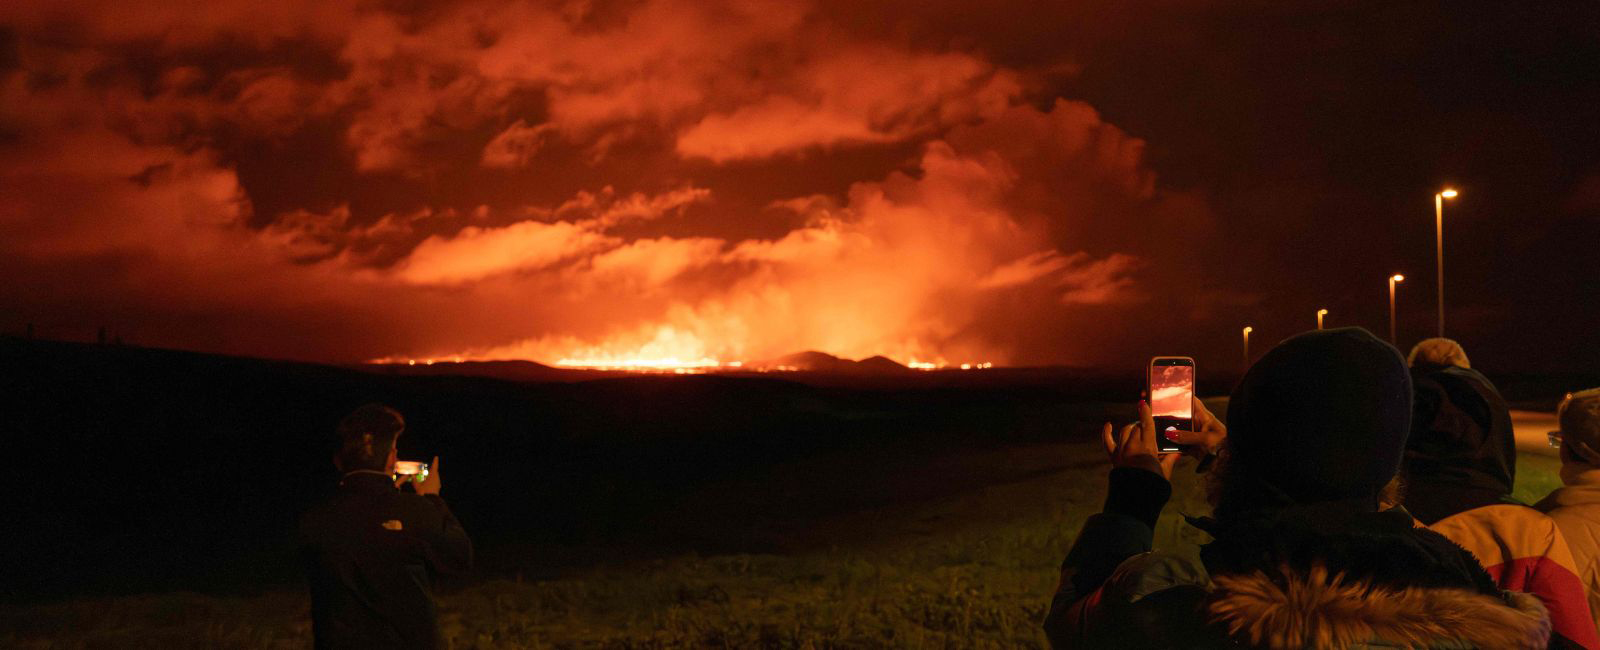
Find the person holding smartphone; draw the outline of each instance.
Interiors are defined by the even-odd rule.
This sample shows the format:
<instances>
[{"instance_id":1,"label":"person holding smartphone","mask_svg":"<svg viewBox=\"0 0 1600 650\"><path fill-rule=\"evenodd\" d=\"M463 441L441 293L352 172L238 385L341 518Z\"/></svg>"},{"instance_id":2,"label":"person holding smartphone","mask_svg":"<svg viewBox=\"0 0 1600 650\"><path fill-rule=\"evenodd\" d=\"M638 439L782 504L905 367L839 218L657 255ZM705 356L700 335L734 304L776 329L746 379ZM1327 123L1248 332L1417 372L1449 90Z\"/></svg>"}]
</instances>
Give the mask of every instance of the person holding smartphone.
<instances>
[{"instance_id":1,"label":"person holding smartphone","mask_svg":"<svg viewBox=\"0 0 1600 650\"><path fill-rule=\"evenodd\" d=\"M1551 517L1562 532L1580 568L1595 625L1600 625L1600 451L1600 397L1600 387L1568 394L1559 405L1557 414L1559 426L1553 437L1558 443L1561 462L1560 477L1564 484L1533 506Z\"/></svg>"},{"instance_id":2,"label":"person holding smartphone","mask_svg":"<svg viewBox=\"0 0 1600 650\"><path fill-rule=\"evenodd\" d=\"M1043 625L1051 644L1056 648L1411 647L1545 648L1552 638L1549 616L1534 596L1501 591L1472 555L1439 534L1420 527L1403 509L1389 509L1411 418L1411 380L1397 350L1359 327L1308 332L1282 342L1253 365L1232 394L1226 426L1193 399L1193 430L1158 431L1150 405L1139 404L1139 421L1115 429L1108 423L1101 433L1112 467L1104 510L1086 521L1062 564L1060 582ZM1207 479L1215 517L1192 520L1215 539L1200 548L1199 561L1152 548L1154 526L1171 493L1170 472L1183 454L1219 456ZM1162 452L1158 435L1181 445L1182 452Z\"/></svg>"},{"instance_id":3,"label":"person holding smartphone","mask_svg":"<svg viewBox=\"0 0 1600 650\"><path fill-rule=\"evenodd\" d=\"M340 447L333 460L343 474L333 496L306 513L300 521L301 550L307 571L312 601L312 628L315 648L437 648L440 643L432 584L438 574L462 574L471 567L473 545L441 497L442 479L438 457L429 465L414 463L415 473L396 474L396 440L406 427L398 411L379 404L367 404L350 413L338 426ZM401 491L408 484L413 492Z\"/></svg>"}]
</instances>

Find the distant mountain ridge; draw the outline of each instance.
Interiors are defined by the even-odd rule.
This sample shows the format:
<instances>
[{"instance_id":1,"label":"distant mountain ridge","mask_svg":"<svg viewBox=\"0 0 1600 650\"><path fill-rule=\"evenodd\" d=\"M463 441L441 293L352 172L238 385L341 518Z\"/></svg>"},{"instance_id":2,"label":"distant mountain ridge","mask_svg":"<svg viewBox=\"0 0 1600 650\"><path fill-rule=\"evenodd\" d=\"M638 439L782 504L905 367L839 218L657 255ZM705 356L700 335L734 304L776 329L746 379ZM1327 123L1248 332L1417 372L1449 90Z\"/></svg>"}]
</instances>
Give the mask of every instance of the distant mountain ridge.
<instances>
[{"instance_id":1,"label":"distant mountain ridge","mask_svg":"<svg viewBox=\"0 0 1600 650\"><path fill-rule=\"evenodd\" d=\"M891 374L909 371L908 367L881 355L858 360L850 360L819 351L805 351L787 355L769 360L745 364L741 369L761 371L797 371L854 374Z\"/></svg>"},{"instance_id":2,"label":"distant mountain ridge","mask_svg":"<svg viewBox=\"0 0 1600 650\"><path fill-rule=\"evenodd\" d=\"M520 360L496 360L492 361L438 361L432 364L424 363L409 364L389 363L360 364L357 368L364 371L405 376L430 376L459 375L488 377L516 381L570 381L592 377L581 370L554 367L532 361Z\"/></svg>"},{"instance_id":3,"label":"distant mountain ridge","mask_svg":"<svg viewBox=\"0 0 1600 650\"><path fill-rule=\"evenodd\" d=\"M492 361L436 361L432 363L378 363L360 364L356 367L364 371L403 376L435 376L456 375L490 377L515 381L572 381L590 379L605 375L630 375L639 372L628 369L582 369L557 367L526 360L496 360ZM744 363L740 366L706 369L708 373L800 372L857 376L883 376L907 373L911 368L881 355L857 360L847 359L819 351L803 351L768 360Z\"/></svg>"}]
</instances>

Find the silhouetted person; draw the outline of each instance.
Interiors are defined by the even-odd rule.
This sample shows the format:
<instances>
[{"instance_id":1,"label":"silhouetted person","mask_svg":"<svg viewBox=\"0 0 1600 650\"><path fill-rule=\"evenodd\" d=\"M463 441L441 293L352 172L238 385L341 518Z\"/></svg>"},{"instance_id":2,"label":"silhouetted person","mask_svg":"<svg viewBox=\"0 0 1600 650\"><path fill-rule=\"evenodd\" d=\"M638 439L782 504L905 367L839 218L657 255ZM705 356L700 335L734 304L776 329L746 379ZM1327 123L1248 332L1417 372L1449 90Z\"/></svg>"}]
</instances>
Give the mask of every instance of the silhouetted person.
<instances>
[{"instance_id":1,"label":"silhouetted person","mask_svg":"<svg viewBox=\"0 0 1600 650\"><path fill-rule=\"evenodd\" d=\"M1551 648L1600 648L1600 636L1597 632L1579 563L1565 536L1552 518L1531 507L1520 504L1491 504L1446 517L1428 527L1469 551L1502 589L1530 594L1539 599L1548 611L1553 634Z\"/></svg>"},{"instance_id":2,"label":"silhouetted person","mask_svg":"<svg viewBox=\"0 0 1600 650\"><path fill-rule=\"evenodd\" d=\"M436 606L431 591L437 574L459 574L470 568L472 553L470 540L440 496L441 481L437 456L425 481L413 484L416 494L402 492L398 486L410 482L410 477L393 478L397 440L405 425L398 411L371 403L357 409L342 420L338 428L341 447L333 460L343 473L334 496L303 515L299 529L311 592L313 633L316 648L434 648L439 646Z\"/></svg>"},{"instance_id":3,"label":"silhouetted person","mask_svg":"<svg viewBox=\"0 0 1600 650\"><path fill-rule=\"evenodd\" d=\"M1415 395L1412 425L1405 456L1405 507L1417 519L1429 525L1451 515L1487 505L1509 502L1515 478L1515 440L1508 407L1491 381L1472 368L1462 347L1451 339L1433 338L1417 343L1408 358Z\"/></svg>"},{"instance_id":4,"label":"silhouetted person","mask_svg":"<svg viewBox=\"0 0 1600 650\"><path fill-rule=\"evenodd\" d=\"M1565 536L1581 571L1580 576L1588 590L1591 613L1600 624L1600 387L1572 394L1563 401L1558 411L1559 431L1561 438L1560 456L1562 463L1560 474L1564 487L1557 489L1534 506L1552 518Z\"/></svg>"},{"instance_id":5,"label":"silhouetted person","mask_svg":"<svg viewBox=\"0 0 1600 650\"><path fill-rule=\"evenodd\" d=\"M1416 398L1412 431L1407 447L1407 476L1404 506L1417 518L1472 553L1501 588L1535 595L1548 608L1557 647L1600 648L1600 635L1596 631L1579 564L1565 537L1553 519L1510 498L1515 466L1514 437L1507 408L1490 381L1472 369L1462 346L1450 339L1434 338L1417 343L1409 356Z\"/></svg>"},{"instance_id":6,"label":"silhouetted person","mask_svg":"<svg viewBox=\"0 0 1600 650\"><path fill-rule=\"evenodd\" d=\"M1050 641L1057 648L1232 648L1417 647L1544 648L1551 638L1549 616L1535 597L1501 591L1472 555L1435 532L1417 526L1404 510L1382 508L1391 499L1411 418L1411 379L1397 350L1360 328L1312 331L1283 341L1254 364L1231 395L1226 428L1195 399L1195 431L1169 434L1195 454L1217 449L1220 456L1208 478L1216 519L1194 520L1215 539L1199 549L1199 560L1152 549L1154 525L1172 491L1168 478L1179 454L1159 454L1150 409L1141 403L1140 421L1114 432L1108 423L1102 433L1112 465L1104 510L1087 520L1062 565L1059 586L1044 625Z\"/></svg>"}]
</instances>

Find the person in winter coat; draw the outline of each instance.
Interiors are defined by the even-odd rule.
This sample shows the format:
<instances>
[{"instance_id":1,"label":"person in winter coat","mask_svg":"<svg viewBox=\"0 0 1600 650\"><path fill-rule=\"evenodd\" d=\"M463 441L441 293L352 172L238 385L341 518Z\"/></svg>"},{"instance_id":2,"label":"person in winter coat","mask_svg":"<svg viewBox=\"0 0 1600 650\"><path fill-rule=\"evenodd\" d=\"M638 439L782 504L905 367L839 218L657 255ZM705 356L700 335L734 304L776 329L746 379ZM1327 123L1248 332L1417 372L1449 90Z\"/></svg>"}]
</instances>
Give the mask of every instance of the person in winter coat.
<instances>
[{"instance_id":1,"label":"person in winter coat","mask_svg":"<svg viewBox=\"0 0 1600 650\"><path fill-rule=\"evenodd\" d=\"M1592 617L1600 625L1600 454L1595 450L1600 449L1600 387L1568 395L1558 409L1562 486L1533 506L1550 516L1565 536L1577 564L1579 576L1586 586Z\"/></svg>"},{"instance_id":2,"label":"person in winter coat","mask_svg":"<svg viewBox=\"0 0 1600 650\"><path fill-rule=\"evenodd\" d=\"M437 575L460 575L470 569L473 554L471 541L440 495L442 484L437 456L427 477L419 483L406 476L399 483L412 486L412 492L401 491L395 475L396 441L406 426L400 413L380 404L369 404L356 409L339 424L340 447L333 460L343 474L333 495L301 516L300 528L301 550L311 594L313 646L318 649L369 648L435 649L442 646L432 586Z\"/></svg>"},{"instance_id":3,"label":"person in winter coat","mask_svg":"<svg viewBox=\"0 0 1600 650\"><path fill-rule=\"evenodd\" d=\"M1456 341L1432 337L1417 344L1408 356L1415 398L1411 433L1407 443L1404 466L1404 508L1414 517L1471 552L1501 588L1535 595L1548 608L1558 646L1600 649L1600 634L1596 631L1576 562L1564 537L1550 518L1510 499L1516 461L1514 439L1507 406L1490 381L1471 368L1466 353Z\"/></svg>"},{"instance_id":4,"label":"person in winter coat","mask_svg":"<svg viewBox=\"0 0 1600 650\"><path fill-rule=\"evenodd\" d=\"M1404 462L1405 508L1426 525L1452 515L1483 506L1509 502L1515 478L1515 441L1508 407L1490 380L1472 368L1465 352L1457 342L1443 338L1431 338L1417 343L1408 357L1415 394L1411 432L1407 443Z\"/></svg>"},{"instance_id":5,"label":"person in winter coat","mask_svg":"<svg viewBox=\"0 0 1600 650\"><path fill-rule=\"evenodd\" d=\"M1498 504L1485 506L1447 517L1428 527L1470 551L1502 589L1528 593L1538 598L1549 610L1556 647L1600 648L1600 634L1597 630L1578 563L1565 537L1553 519L1530 507L1518 504Z\"/></svg>"},{"instance_id":6,"label":"person in winter coat","mask_svg":"<svg viewBox=\"0 0 1600 650\"><path fill-rule=\"evenodd\" d=\"M1056 648L1362 648L1367 647L1546 648L1551 639L1549 614L1534 596L1502 591L1469 553L1439 534L1420 527L1401 509L1379 510L1380 500L1394 482L1410 426L1411 380L1397 350L1362 329L1347 328L1304 333L1280 343L1251 368L1232 395L1227 428L1196 404L1195 431L1171 434L1175 441L1221 455L1209 478L1215 518L1198 521L1215 539L1201 547L1198 561L1151 549L1154 525L1172 491L1168 478L1178 455L1158 453L1150 409L1141 403L1139 421L1114 432L1108 424L1102 435L1113 465L1104 510L1086 521L1062 565L1060 583L1044 623L1047 636Z\"/></svg>"}]
</instances>

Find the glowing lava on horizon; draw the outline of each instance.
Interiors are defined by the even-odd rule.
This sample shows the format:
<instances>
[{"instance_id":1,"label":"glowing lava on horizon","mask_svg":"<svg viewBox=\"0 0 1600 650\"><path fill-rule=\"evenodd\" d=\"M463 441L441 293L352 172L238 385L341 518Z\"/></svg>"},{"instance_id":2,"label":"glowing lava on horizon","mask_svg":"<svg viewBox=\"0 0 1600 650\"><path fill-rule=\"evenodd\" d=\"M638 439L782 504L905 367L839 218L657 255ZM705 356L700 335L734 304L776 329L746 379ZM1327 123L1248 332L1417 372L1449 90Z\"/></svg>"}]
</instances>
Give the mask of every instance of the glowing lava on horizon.
<instances>
[{"instance_id":1,"label":"glowing lava on horizon","mask_svg":"<svg viewBox=\"0 0 1600 650\"><path fill-rule=\"evenodd\" d=\"M678 374L695 374L717 370L738 370L744 365L741 361L724 362L711 359L681 360L676 358L644 359L633 358L623 359L579 359L563 358L553 364L558 367L589 370L607 370L633 372L668 372Z\"/></svg>"},{"instance_id":2,"label":"glowing lava on horizon","mask_svg":"<svg viewBox=\"0 0 1600 650\"><path fill-rule=\"evenodd\" d=\"M623 372L650 374L703 374L709 372L753 371L758 372L798 372L808 369L790 365L751 366L744 361L722 361L711 359L641 358L606 358L600 359L562 358L550 365L566 369ZM507 359L472 358L465 359L457 354L443 359L388 358L372 359L369 363L384 365L392 364L415 365L457 364L469 361L509 361ZM928 362L911 359L904 364L908 369L922 371L951 370L979 370L994 368L993 362L951 364L943 361Z\"/></svg>"},{"instance_id":3,"label":"glowing lava on horizon","mask_svg":"<svg viewBox=\"0 0 1600 650\"><path fill-rule=\"evenodd\" d=\"M942 355L904 351L900 354L882 354L865 357L860 362L826 353L811 352L786 357L758 356L756 361L749 360L749 351L743 345L723 343L726 337L708 337L688 329L665 325L650 325L596 342L567 337L530 338L509 345L465 350L419 357L397 355L371 360L375 364L432 365L443 362L531 361L565 369L619 372L677 374L699 374L711 372L769 372L830 371L857 372L852 364L867 362L860 370L881 371L893 369L876 362L890 360L907 368L920 371L985 369L994 367L992 362L951 363Z\"/></svg>"}]
</instances>

